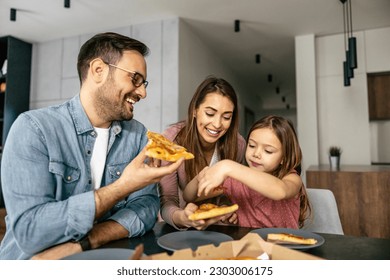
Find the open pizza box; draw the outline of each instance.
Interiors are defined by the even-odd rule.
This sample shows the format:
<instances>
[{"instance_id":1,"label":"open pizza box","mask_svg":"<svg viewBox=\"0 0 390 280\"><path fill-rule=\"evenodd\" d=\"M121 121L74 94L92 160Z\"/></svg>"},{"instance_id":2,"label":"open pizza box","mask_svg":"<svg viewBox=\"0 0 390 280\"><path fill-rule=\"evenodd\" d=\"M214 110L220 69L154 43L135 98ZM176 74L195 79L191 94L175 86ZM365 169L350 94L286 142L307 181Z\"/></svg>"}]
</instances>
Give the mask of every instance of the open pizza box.
<instances>
[{"instance_id":1,"label":"open pizza box","mask_svg":"<svg viewBox=\"0 0 390 280\"><path fill-rule=\"evenodd\" d=\"M213 259L218 260L239 257L254 257L260 259L283 260L321 260L321 258L311 255L301 251L294 250L275 244L265 241L257 233L249 233L240 240L229 241L220 243L219 246L209 245L199 246L196 251L189 249L176 250L171 256L166 253L161 253L147 256L145 259L156 260L209 260Z\"/></svg>"}]
</instances>

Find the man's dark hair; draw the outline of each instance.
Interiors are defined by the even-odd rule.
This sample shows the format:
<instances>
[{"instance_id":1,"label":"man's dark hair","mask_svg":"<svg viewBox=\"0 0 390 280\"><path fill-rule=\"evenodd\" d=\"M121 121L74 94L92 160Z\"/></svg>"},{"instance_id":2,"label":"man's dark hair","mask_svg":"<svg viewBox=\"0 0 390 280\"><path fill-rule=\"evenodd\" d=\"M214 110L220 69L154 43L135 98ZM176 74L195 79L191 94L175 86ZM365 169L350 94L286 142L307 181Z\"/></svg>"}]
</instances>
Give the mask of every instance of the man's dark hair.
<instances>
[{"instance_id":1,"label":"man's dark hair","mask_svg":"<svg viewBox=\"0 0 390 280\"><path fill-rule=\"evenodd\" d=\"M141 55L145 56L149 54L149 48L143 43L135 39L119 34L111 32L107 32L105 33L100 33L94 36L83 44L80 50L78 57L77 68L80 81L80 85L86 79L90 63L93 59L97 58L101 58L104 62L109 63L116 64L120 60L122 56L124 51L130 51L128 50L138 51Z\"/></svg>"}]
</instances>

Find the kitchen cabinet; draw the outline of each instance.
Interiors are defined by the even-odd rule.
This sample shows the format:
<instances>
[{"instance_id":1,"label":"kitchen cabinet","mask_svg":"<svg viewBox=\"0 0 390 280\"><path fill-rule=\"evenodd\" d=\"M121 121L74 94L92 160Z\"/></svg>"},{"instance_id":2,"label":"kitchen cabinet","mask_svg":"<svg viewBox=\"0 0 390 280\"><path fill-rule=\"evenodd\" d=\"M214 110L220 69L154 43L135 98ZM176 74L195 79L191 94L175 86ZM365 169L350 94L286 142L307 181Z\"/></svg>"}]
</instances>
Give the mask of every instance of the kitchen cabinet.
<instances>
[{"instance_id":1,"label":"kitchen cabinet","mask_svg":"<svg viewBox=\"0 0 390 280\"><path fill-rule=\"evenodd\" d=\"M390 120L390 73L372 73L367 75L368 94L369 112L369 121L382 120Z\"/></svg>"},{"instance_id":2,"label":"kitchen cabinet","mask_svg":"<svg viewBox=\"0 0 390 280\"><path fill-rule=\"evenodd\" d=\"M32 49L32 44L11 36L6 36L4 37L0 37L0 67L3 67L5 61L7 60L7 64L6 73L0 77L0 84L2 85L0 88L0 156L10 128L12 124L21 112L29 110L30 84ZM0 207L3 207L1 188L0 185Z\"/></svg>"},{"instance_id":3,"label":"kitchen cabinet","mask_svg":"<svg viewBox=\"0 0 390 280\"><path fill-rule=\"evenodd\" d=\"M331 170L329 165L321 165L319 166L310 166L306 172L307 188L316 188L329 189L334 193L337 203L341 221L345 235L374 237L381 238L390 238L390 166L380 166L370 165L366 166L354 165L341 165L340 169L336 171Z\"/></svg>"}]
</instances>

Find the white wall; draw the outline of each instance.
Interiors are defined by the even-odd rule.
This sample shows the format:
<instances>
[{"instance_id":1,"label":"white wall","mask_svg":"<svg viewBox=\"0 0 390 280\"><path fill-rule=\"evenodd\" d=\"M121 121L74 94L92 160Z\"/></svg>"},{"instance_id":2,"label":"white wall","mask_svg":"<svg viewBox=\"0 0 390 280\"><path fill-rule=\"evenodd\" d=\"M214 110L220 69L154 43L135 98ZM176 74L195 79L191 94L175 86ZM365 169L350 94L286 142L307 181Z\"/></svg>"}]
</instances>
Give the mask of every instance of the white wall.
<instances>
[{"instance_id":1,"label":"white wall","mask_svg":"<svg viewBox=\"0 0 390 280\"><path fill-rule=\"evenodd\" d=\"M147 89L147 98L136 104L135 109L135 118L143 123L150 129L157 132L162 132L168 125L186 117L188 105L197 87L206 76L213 75L224 78L232 84L238 95L241 126L241 132L245 138L244 131L243 109L246 105L256 113L259 109L256 105L261 103L255 96L250 94L236 79L231 70L219 59L217 54L211 51L207 46L191 29L184 21L178 18L174 18L148 23L118 28L111 30L102 30L102 32L109 31L117 32L137 39L145 43L152 50L146 58L147 64L147 79L150 83ZM79 83L76 66L78 53L81 45L95 34L82 34L77 36L60 39L42 43L37 43L33 46L32 79L31 87L30 108L33 109L64 102L79 93Z\"/></svg>"},{"instance_id":2,"label":"white wall","mask_svg":"<svg viewBox=\"0 0 390 280\"><path fill-rule=\"evenodd\" d=\"M143 123L150 129L154 131L161 131L164 125L177 119L178 101L178 86L177 82L178 64L178 18L165 20L102 31L112 31L133 37L145 43L152 50L146 58L147 64L147 79L150 83L147 89L147 99L135 104L135 118ZM96 34L82 34L77 36L60 39L33 45L32 75L30 104L30 108L33 109L64 102L79 93L79 82L76 65L78 52L82 44Z\"/></svg>"},{"instance_id":3,"label":"white wall","mask_svg":"<svg viewBox=\"0 0 390 280\"><path fill-rule=\"evenodd\" d=\"M389 126L387 121L379 123L375 122L369 123L368 108L367 73L390 71L390 52L388 47L390 43L390 28L379 29L356 32L357 42L358 67L355 71L350 87L344 87L342 63L345 59L344 38L342 34L315 38L315 42L313 46L313 35L308 35L296 37L297 92L298 122L298 130L300 141L305 158L311 158L303 168L307 169L310 165L323 164L328 164L328 148L333 145L341 146L343 150L340 164L361 165L370 165L372 160L378 155L372 155L372 151L381 154L389 152L388 143L386 139L390 139ZM315 69L313 69L313 51L307 51L315 47ZM318 150L315 146L316 140L318 144ZM318 131L317 141L315 131ZM318 155L318 162L314 159Z\"/></svg>"},{"instance_id":4,"label":"white wall","mask_svg":"<svg viewBox=\"0 0 390 280\"><path fill-rule=\"evenodd\" d=\"M243 136L246 137L244 129L244 107L246 106L256 112L260 109L256 106L261 103L254 93L252 94L238 81L233 73L218 56L218 54L212 51L198 36L185 21L181 21L180 27L179 60L180 61L179 68L179 118L182 119L186 118L187 114L188 105L198 85L209 75L213 75L217 77L223 78L229 82L234 88L238 96L239 102L239 107L240 129Z\"/></svg>"},{"instance_id":5,"label":"white wall","mask_svg":"<svg viewBox=\"0 0 390 280\"><path fill-rule=\"evenodd\" d=\"M318 156L318 132L317 109L316 81L315 70L315 43L313 34L295 37L296 74L297 94L297 123L298 121L297 131L298 137L303 155L302 166L302 175L304 182L306 177L305 170L311 165L317 165L319 161Z\"/></svg>"},{"instance_id":6,"label":"white wall","mask_svg":"<svg viewBox=\"0 0 390 280\"><path fill-rule=\"evenodd\" d=\"M344 39L343 34L316 38L317 80L318 85L317 90L318 105L319 155L320 163L325 164L329 163L328 154L329 147L334 145L342 147L343 151L341 158L341 164L371 164L370 147L370 136L368 112L368 102L365 55L364 32L353 33L357 38L357 51L358 67L354 72L354 76L349 87L344 87L343 76L343 61L345 60Z\"/></svg>"}]
</instances>

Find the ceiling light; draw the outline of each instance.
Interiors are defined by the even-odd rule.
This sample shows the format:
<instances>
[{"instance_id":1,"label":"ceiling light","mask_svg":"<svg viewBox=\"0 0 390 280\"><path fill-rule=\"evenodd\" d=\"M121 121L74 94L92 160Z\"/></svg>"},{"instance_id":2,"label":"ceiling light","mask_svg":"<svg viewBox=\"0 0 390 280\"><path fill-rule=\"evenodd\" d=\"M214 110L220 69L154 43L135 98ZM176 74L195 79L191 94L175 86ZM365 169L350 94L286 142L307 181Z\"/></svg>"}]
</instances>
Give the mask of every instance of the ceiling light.
<instances>
[{"instance_id":1,"label":"ceiling light","mask_svg":"<svg viewBox=\"0 0 390 280\"><path fill-rule=\"evenodd\" d=\"M240 30L240 20L235 20L234 25L234 30L235 32L239 32Z\"/></svg>"},{"instance_id":2,"label":"ceiling light","mask_svg":"<svg viewBox=\"0 0 390 280\"><path fill-rule=\"evenodd\" d=\"M352 9L351 0L339 0L343 5L343 10L344 32L344 47L346 55L346 59L343 63L344 77L344 86L350 86L350 79L354 77L354 71L357 67L357 58L356 41L356 37L353 37L352 18Z\"/></svg>"},{"instance_id":3,"label":"ceiling light","mask_svg":"<svg viewBox=\"0 0 390 280\"><path fill-rule=\"evenodd\" d=\"M11 8L10 11L10 21L16 21L16 11L18 11L14 8Z\"/></svg>"},{"instance_id":4,"label":"ceiling light","mask_svg":"<svg viewBox=\"0 0 390 280\"><path fill-rule=\"evenodd\" d=\"M261 60L261 58L260 54L256 54L256 64L260 64Z\"/></svg>"}]
</instances>

